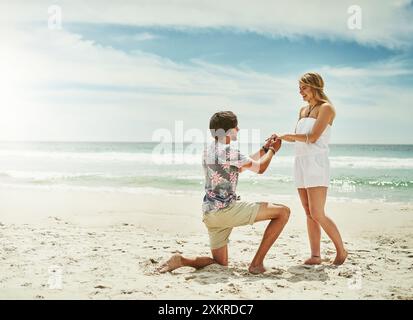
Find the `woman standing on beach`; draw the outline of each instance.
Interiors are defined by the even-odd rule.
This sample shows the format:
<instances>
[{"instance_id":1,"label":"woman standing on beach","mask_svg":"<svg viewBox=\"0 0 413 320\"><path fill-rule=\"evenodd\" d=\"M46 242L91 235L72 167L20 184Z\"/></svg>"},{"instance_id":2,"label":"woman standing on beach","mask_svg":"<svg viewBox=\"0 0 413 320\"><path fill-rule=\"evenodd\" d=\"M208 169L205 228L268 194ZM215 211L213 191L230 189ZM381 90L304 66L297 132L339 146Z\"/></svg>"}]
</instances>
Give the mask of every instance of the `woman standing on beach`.
<instances>
[{"instance_id":1,"label":"woman standing on beach","mask_svg":"<svg viewBox=\"0 0 413 320\"><path fill-rule=\"evenodd\" d=\"M311 257L304 262L311 265L321 264L320 246L321 232L320 225L334 243L337 253L333 264L338 265L343 264L347 256L347 252L344 247L343 242L338 229L334 222L326 215L324 210L330 178L330 170L328 154L330 150L328 146L332 125L335 118L335 110L330 101L324 92L324 81L318 73L305 73L299 81L300 94L308 104L300 109L298 121L296 127L295 134L288 134L278 137L279 139L295 143L295 153L294 170L295 182L302 204L307 216L307 227L311 250Z\"/></svg>"}]
</instances>

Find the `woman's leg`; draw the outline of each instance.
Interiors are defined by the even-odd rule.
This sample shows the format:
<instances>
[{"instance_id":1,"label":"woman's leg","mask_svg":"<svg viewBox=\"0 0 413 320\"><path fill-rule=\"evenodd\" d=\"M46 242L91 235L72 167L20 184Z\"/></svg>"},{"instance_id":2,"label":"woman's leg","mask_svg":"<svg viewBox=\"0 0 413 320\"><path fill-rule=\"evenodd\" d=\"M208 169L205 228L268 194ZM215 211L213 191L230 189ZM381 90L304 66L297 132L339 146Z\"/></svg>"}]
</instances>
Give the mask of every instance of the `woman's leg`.
<instances>
[{"instance_id":1,"label":"woman's leg","mask_svg":"<svg viewBox=\"0 0 413 320\"><path fill-rule=\"evenodd\" d=\"M310 244L311 252L311 257L303 263L312 265L321 263L320 249L321 231L319 223L312 218L310 212L308 197L307 192L305 188L298 188L298 191L302 205L305 211L307 218L307 224L308 236Z\"/></svg>"},{"instance_id":2,"label":"woman's leg","mask_svg":"<svg viewBox=\"0 0 413 320\"><path fill-rule=\"evenodd\" d=\"M347 257L347 252L344 248L343 242L337 227L331 219L325 215L324 209L326 200L327 192L328 187L315 187L311 188L307 188L307 192L309 203L310 212L312 219L318 222L329 237L333 242L337 251L337 255L333 263L336 265L339 265L343 263Z\"/></svg>"}]
</instances>

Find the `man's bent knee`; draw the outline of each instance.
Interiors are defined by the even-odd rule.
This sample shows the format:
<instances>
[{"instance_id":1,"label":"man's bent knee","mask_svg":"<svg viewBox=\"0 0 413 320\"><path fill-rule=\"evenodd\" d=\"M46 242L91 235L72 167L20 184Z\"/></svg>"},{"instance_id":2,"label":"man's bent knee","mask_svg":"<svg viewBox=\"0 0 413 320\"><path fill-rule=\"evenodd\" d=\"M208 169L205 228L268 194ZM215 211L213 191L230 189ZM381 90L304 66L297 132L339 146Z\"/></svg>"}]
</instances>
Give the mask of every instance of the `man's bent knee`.
<instances>
[{"instance_id":1,"label":"man's bent knee","mask_svg":"<svg viewBox=\"0 0 413 320\"><path fill-rule=\"evenodd\" d=\"M274 207L272 211L272 217L275 218L287 219L288 220L290 213L290 208L286 206L282 205L275 205L278 207Z\"/></svg>"},{"instance_id":2,"label":"man's bent knee","mask_svg":"<svg viewBox=\"0 0 413 320\"><path fill-rule=\"evenodd\" d=\"M291 212L289 207L285 206L283 206L282 211L280 215L281 218L286 222L288 221L290 216L290 212Z\"/></svg>"},{"instance_id":3,"label":"man's bent knee","mask_svg":"<svg viewBox=\"0 0 413 320\"><path fill-rule=\"evenodd\" d=\"M288 220L288 218L290 214L290 209L284 205L268 203L262 203L255 220L256 222L259 221L268 220L279 219Z\"/></svg>"}]
</instances>

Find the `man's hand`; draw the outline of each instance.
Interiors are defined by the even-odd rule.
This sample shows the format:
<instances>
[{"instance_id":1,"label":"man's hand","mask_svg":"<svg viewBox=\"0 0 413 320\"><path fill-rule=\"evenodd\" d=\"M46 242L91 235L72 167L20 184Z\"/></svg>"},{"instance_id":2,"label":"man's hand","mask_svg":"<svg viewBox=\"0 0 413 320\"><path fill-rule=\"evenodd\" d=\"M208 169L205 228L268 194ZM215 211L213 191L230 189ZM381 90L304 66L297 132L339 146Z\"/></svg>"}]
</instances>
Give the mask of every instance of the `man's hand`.
<instances>
[{"instance_id":1,"label":"man's hand","mask_svg":"<svg viewBox=\"0 0 413 320\"><path fill-rule=\"evenodd\" d=\"M269 148L273 148L277 153L279 149L280 149L282 144L282 140L277 138L278 139L272 140L272 142L269 147Z\"/></svg>"},{"instance_id":2,"label":"man's hand","mask_svg":"<svg viewBox=\"0 0 413 320\"><path fill-rule=\"evenodd\" d=\"M265 141L264 147L267 148L269 148L272 143L278 138L277 134L273 133L275 134L272 134L269 138L268 137Z\"/></svg>"}]
</instances>

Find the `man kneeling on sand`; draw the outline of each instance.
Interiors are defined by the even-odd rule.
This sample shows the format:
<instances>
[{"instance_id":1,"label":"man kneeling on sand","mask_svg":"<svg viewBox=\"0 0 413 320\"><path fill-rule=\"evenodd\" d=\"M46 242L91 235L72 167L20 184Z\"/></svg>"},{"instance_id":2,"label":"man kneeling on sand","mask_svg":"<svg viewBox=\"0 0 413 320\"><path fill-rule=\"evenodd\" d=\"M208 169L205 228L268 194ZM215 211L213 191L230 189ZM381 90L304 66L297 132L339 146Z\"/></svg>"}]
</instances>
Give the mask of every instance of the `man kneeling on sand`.
<instances>
[{"instance_id":1,"label":"man kneeling on sand","mask_svg":"<svg viewBox=\"0 0 413 320\"><path fill-rule=\"evenodd\" d=\"M249 272L256 274L265 272L263 261L267 253L287 223L291 209L283 205L264 202L257 203L251 202L237 201L236 189L239 173L245 170L250 170L260 174L265 172L275 154L281 147L281 139L268 139L259 151L247 157L241 153L232 141L236 141L239 129L236 115L232 111L217 112L211 117L209 126L212 136L216 139L204 149L203 162L206 180L205 185L206 192L203 202L203 221L208 230L212 257L204 257L188 258L176 253L157 269L161 273L171 271L184 266L189 266L198 269L216 263L224 266L228 266L228 247L229 237L233 228L266 220L270 221L265 231L259 247L249 267Z\"/></svg>"}]
</instances>

